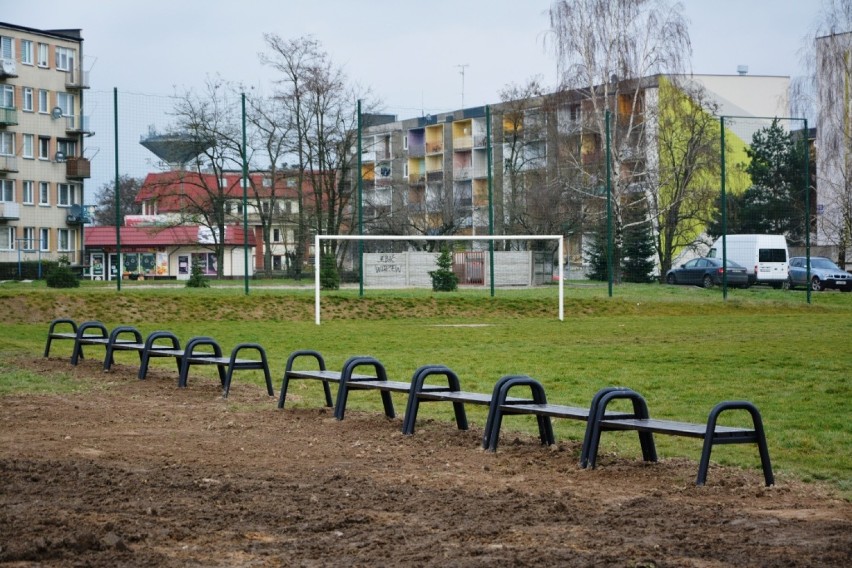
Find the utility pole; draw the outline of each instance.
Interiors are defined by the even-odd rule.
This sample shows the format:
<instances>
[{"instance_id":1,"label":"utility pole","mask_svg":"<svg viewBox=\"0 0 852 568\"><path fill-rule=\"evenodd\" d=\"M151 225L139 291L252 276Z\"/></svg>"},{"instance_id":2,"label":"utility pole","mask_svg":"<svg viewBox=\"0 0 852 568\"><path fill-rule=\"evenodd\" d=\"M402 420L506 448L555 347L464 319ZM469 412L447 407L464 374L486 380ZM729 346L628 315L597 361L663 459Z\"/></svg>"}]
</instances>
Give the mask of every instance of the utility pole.
<instances>
[{"instance_id":1,"label":"utility pole","mask_svg":"<svg viewBox=\"0 0 852 568\"><path fill-rule=\"evenodd\" d=\"M465 72L465 68L469 66L469 64L459 64L455 66L460 68L460 73L462 78L461 101L461 108L464 109L464 92L465 88L464 84Z\"/></svg>"}]
</instances>

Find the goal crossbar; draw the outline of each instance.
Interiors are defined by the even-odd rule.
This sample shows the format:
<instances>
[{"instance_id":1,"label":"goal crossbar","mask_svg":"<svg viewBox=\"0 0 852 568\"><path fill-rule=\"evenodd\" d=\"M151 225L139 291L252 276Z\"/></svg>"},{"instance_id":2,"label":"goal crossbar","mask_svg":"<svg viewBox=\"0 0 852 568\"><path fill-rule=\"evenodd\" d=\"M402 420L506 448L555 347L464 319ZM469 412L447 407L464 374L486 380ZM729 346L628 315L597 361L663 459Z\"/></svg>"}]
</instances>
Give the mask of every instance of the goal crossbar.
<instances>
[{"instance_id":1,"label":"goal crossbar","mask_svg":"<svg viewBox=\"0 0 852 568\"><path fill-rule=\"evenodd\" d=\"M452 240L467 241L544 240L556 240L558 245L558 317L560 321L564 321L564 260L563 237L559 235L326 235L316 234L315 239L315 324L320 326L320 261L321 241L326 240L359 241L447 241Z\"/></svg>"}]
</instances>

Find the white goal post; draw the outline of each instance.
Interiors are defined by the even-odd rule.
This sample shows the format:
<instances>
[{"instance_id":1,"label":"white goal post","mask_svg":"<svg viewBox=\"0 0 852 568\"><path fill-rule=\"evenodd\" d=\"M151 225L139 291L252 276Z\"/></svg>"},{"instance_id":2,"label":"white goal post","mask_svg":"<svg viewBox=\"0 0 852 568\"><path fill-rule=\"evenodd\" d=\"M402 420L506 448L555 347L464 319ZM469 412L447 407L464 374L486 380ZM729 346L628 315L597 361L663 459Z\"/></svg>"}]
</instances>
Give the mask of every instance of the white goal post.
<instances>
[{"instance_id":1,"label":"white goal post","mask_svg":"<svg viewBox=\"0 0 852 568\"><path fill-rule=\"evenodd\" d=\"M326 240L359 241L408 241L413 240L424 241L493 241L516 240L522 241L533 240L556 240L558 247L558 317L560 321L564 321L564 252L563 237L559 235L328 235L316 234L315 239L315 321L316 325L320 325L320 261L321 241Z\"/></svg>"}]
</instances>

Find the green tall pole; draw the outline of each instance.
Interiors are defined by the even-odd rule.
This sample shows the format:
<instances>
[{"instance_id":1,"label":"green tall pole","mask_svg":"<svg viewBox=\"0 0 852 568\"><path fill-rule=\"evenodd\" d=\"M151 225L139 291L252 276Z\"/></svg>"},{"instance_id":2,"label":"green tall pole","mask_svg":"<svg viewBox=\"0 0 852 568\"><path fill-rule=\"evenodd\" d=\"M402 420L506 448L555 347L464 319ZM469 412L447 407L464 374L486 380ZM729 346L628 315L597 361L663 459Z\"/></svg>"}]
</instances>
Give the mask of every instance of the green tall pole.
<instances>
[{"instance_id":1,"label":"green tall pole","mask_svg":"<svg viewBox=\"0 0 852 568\"><path fill-rule=\"evenodd\" d=\"M606 145L606 176L607 198L607 259L608 281L608 293L609 297L613 297L613 281L614 277L613 256L612 195L611 170L611 150L610 127L610 111L608 108L605 113L605 127L606 131L605 135Z\"/></svg>"},{"instance_id":2,"label":"green tall pole","mask_svg":"<svg viewBox=\"0 0 852 568\"><path fill-rule=\"evenodd\" d=\"M487 176L488 202L489 228L489 236L493 237L494 233L493 198L492 152L492 143L491 116L490 105L486 105L486 134ZM490 238L489 243L490 286L490 293L493 298L495 294L494 269L494 240Z\"/></svg>"},{"instance_id":3,"label":"green tall pole","mask_svg":"<svg viewBox=\"0 0 852 568\"><path fill-rule=\"evenodd\" d=\"M722 263L723 267L727 268L727 249L726 245L727 225L726 173L725 148L725 116L720 117L720 125L721 129L720 134L721 156L720 168L721 182L720 186L721 194L722 240ZM727 299L727 272L723 269L723 299Z\"/></svg>"},{"instance_id":4,"label":"green tall pole","mask_svg":"<svg viewBox=\"0 0 852 568\"><path fill-rule=\"evenodd\" d=\"M357 174L358 224L359 236L363 236L363 211L362 194L363 190L362 169L362 125L361 100L357 100ZM364 292L363 255L363 239L359 239L358 255L359 257L359 296L363 298Z\"/></svg>"},{"instance_id":5,"label":"green tall pole","mask_svg":"<svg viewBox=\"0 0 852 568\"><path fill-rule=\"evenodd\" d=\"M810 155L808 145L808 121L804 118L804 131L803 138L805 166L804 171L805 210L805 228L806 260L807 303L811 304L812 292L810 284L811 275L810 262L811 258L810 241L810 231L811 227L810 222L810 191L809 168L809 161Z\"/></svg>"},{"instance_id":6,"label":"green tall pole","mask_svg":"<svg viewBox=\"0 0 852 568\"><path fill-rule=\"evenodd\" d=\"M115 204L116 256L118 264L116 268L116 281L117 291L121 291L121 280L122 274L120 226L121 225L120 194L119 152L118 107L118 96L117 87L114 87L114 149L115 189L114 194Z\"/></svg>"},{"instance_id":7,"label":"green tall pole","mask_svg":"<svg viewBox=\"0 0 852 568\"><path fill-rule=\"evenodd\" d=\"M242 126L242 170L243 202L243 217L244 239L244 291L247 296L249 293L249 264L248 241L248 224L247 201L248 172L247 155L246 144L247 146L246 123L246 100L245 93L241 93L241 100Z\"/></svg>"}]
</instances>

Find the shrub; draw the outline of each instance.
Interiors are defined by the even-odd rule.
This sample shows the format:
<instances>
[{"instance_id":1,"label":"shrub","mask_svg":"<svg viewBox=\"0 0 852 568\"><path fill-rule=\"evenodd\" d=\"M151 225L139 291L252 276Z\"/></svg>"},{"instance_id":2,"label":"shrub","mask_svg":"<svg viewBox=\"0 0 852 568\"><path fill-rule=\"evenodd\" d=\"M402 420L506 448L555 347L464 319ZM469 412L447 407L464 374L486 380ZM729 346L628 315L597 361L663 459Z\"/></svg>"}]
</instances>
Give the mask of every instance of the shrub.
<instances>
[{"instance_id":1,"label":"shrub","mask_svg":"<svg viewBox=\"0 0 852 568\"><path fill-rule=\"evenodd\" d=\"M75 288L80 286L80 281L76 274L71 270L69 260L63 256L59 260L56 267L49 271L46 278L46 283L48 287L55 288Z\"/></svg>"},{"instance_id":2,"label":"shrub","mask_svg":"<svg viewBox=\"0 0 852 568\"><path fill-rule=\"evenodd\" d=\"M430 271L429 274L432 280L432 289L437 292L442 291L453 291L457 290L458 284L458 278L452 270L452 257L447 247L443 246L437 260L438 269L434 271Z\"/></svg>"},{"instance_id":3,"label":"shrub","mask_svg":"<svg viewBox=\"0 0 852 568\"><path fill-rule=\"evenodd\" d=\"M321 256L320 273L320 285L322 290L337 290L340 286L340 275L337 268L336 257L330 253L326 253Z\"/></svg>"}]
</instances>

